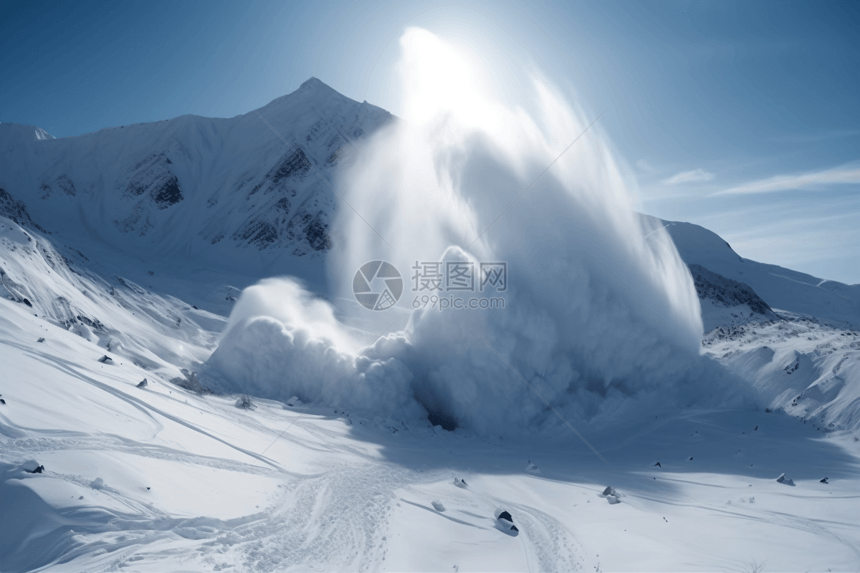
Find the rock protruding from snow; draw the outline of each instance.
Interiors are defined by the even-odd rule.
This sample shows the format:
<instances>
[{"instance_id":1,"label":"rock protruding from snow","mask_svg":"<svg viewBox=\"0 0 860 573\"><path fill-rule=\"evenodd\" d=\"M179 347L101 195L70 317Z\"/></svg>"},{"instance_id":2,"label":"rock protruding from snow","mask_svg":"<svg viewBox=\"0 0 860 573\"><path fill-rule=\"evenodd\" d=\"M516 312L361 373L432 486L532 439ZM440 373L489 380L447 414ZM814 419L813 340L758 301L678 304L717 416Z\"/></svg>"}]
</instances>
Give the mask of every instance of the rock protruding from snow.
<instances>
[{"instance_id":1,"label":"rock protruding from snow","mask_svg":"<svg viewBox=\"0 0 860 573\"><path fill-rule=\"evenodd\" d=\"M235 403L235 407L247 410L252 410L256 408L252 401L250 396L246 395L240 395Z\"/></svg>"},{"instance_id":2,"label":"rock protruding from snow","mask_svg":"<svg viewBox=\"0 0 860 573\"><path fill-rule=\"evenodd\" d=\"M136 387L139 388L143 388L147 387L148 383L147 379L145 378L139 383L138 383Z\"/></svg>"},{"instance_id":3,"label":"rock protruding from snow","mask_svg":"<svg viewBox=\"0 0 860 573\"><path fill-rule=\"evenodd\" d=\"M720 326L738 326L747 323L780 320L769 305L756 294L747 284L724 277L697 264L691 264L689 268L693 276L697 294L702 303L702 314L705 330L709 331Z\"/></svg>"},{"instance_id":4,"label":"rock protruding from snow","mask_svg":"<svg viewBox=\"0 0 860 573\"><path fill-rule=\"evenodd\" d=\"M697 264L689 265L695 284L700 299L710 299L722 306L729 307L747 305L753 313L760 315L766 320L774 320L778 318L769 305L763 300L747 285L741 282L726 278Z\"/></svg>"},{"instance_id":5,"label":"rock protruding from snow","mask_svg":"<svg viewBox=\"0 0 860 573\"><path fill-rule=\"evenodd\" d=\"M600 495L606 498L609 504L613 505L620 503L620 496L612 486L607 486Z\"/></svg>"},{"instance_id":6,"label":"rock protruding from snow","mask_svg":"<svg viewBox=\"0 0 860 573\"><path fill-rule=\"evenodd\" d=\"M792 479L789 477L784 473L783 473L775 480L779 483L781 483L785 485L793 486L795 485Z\"/></svg>"},{"instance_id":7,"label":"rock protruding from snow","mask_svg":"<svg viewBox=\"0 0 860 573\"><path fill-rule=\"evenodd\" d=\"M455 477L453 481L454 485L460 488L466 489L469 487L468 486L465 480Z\"/></svg>"},{"instance_id":8,"label":"rock protruding from snow","mask_svg":"<svg viewBox=\"0 0 860 573\"><path fill-rule=\"evenodd\" d=\"M200 382L196 373L183 368L181 372L185 378L175 377L169 381L173 384L201 395L211 393L209 389L203 386Z\"/></svg>"},{"instance_id":9,"label":"rock protruding from snow","mask_svg":"<svg viewBox=\"0 0 860 573\"><path fill-rule=\"evenodd\" d=\"M499 528L504 531L510 534L517 534L519 530L513 523L513 519L511 515L508 511L503 510L498 512L496 523Z\"/></svg>"},{"instance_id":10,"label":"rock protruding from snow","mask_svg":"<svg viewBox=\"0 0 860 573\"><path fill-rule=\"evenodd\" d=\"M112 358L107 355L105 355L99 359L98 358L98 362L105 364L113 364L114 362Z\"/></svg>"},{"instance_id":11,"label":"rock protruding from snow","mask_svg":"<svg viewBox=\"0 0 860 573\"><path fill-rule=\"evenodd\" d=\"M33 221L24 202L16 199L4 189L0 187L0 216L8 218L20 226L38 230L44 233L44 229Z\"/></svg>"}]
</instances>

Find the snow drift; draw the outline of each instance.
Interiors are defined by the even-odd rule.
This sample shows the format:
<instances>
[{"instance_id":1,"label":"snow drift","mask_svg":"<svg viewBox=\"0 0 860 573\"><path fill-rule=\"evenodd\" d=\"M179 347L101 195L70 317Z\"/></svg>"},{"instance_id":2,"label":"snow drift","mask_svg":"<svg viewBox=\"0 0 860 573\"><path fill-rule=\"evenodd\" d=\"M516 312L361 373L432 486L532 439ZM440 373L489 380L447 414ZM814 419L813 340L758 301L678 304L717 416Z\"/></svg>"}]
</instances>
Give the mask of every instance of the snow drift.
<instances>
[{"instance_id":1,"label":"snow drift","mask_svg":"<svg viewBox=\"0 0 860 573\"><path fill-rule=\"evenodd\" d=\"M534 78L535 112L504 107L478 85L466 57L426 31L411 29L402 38L406 118L380 129L342 169L335 185L354 209L342 208L335 226L341 233L330 258L334 305L315 298L293 281L267 281L244 292L224 336L207 369L229 389L283 399L295 395L302 399L407 418L433 414L479 433L503 434L528 428L547 429L562 424L547 403L569 420L595 420L693 404L736 405L745 400L743 386L715 362L700 355L702 328L698 298L689 273L665 230L634 213L626 179L600 129L544 82ZM509 287L503 294L504 310L411 310L417 292L407 289L396 308L382 312L367 311L353 302L352 281L357 268L372 260L387 260L405 276L417 261L507 262Z\"/></svg>"}]
</instances>

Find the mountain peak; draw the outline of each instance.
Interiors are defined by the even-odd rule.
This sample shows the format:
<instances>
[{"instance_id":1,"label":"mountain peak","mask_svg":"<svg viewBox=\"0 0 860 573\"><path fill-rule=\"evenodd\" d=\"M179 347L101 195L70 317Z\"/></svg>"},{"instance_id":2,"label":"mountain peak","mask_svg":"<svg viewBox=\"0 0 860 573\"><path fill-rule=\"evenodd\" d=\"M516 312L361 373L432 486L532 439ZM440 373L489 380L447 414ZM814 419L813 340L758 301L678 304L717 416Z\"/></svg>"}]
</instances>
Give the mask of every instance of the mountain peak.
<instances>
[{"instance_id":1,"label":"mountain peak","mask_svg":"<svg viewBox=\"0 0 860 573\"><path fill-rule=\"evenodd\" d=\"M276 120L278 115L284 114L291 117L309 110L328 110L324 113L332 113L346 105L362 105L357 102L345 96L315 77L311 77L299 86L301 87L290 93L275 99L259 110L274 115Z\"/></svg>"},{"instance_id":2,"label":"mountain peak","mask_svg":"<svg viewBox=\"0 0 860 573\"><path fill-rule=\"evenodd\" d=\"M0 152L13 148L19 145L56 139L56 138L43 129L34 125L0 122Z\"/></svg>"},{"instance_id":3,"label":"mountain peak","mask_svg":"<svg viewBox=\"0 0 860 573\"><path fill-rule=\"evenodd\" d=\"M312 77L302 83L299 89L302 90L308 90L312 89L316 90L321 89L325 89L335 91L335 90L317 78L312 76Z\"/></svg>"},{"instance_id":4,"label":"mountain peak","mask_svg":"<svg viewBox=\"0 0 860 573\"><path fill-rule=\"evenodd\" d=\"M4 134L4 139L15 137L20 141L37 141L55 139L53 136L43 129L34 125L20 124L4 122L0 124L0 133Z\"/></svg>"}]
</instances>

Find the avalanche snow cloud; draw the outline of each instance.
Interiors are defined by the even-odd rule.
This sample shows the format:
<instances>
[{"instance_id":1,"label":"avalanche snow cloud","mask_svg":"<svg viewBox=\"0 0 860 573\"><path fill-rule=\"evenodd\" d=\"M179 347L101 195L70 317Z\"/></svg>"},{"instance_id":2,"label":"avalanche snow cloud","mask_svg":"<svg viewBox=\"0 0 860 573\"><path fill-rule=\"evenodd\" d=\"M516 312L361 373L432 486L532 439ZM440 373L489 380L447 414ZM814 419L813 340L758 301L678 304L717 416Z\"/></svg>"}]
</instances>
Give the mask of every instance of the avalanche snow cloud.
<instances>
[{"instance_id":1,"label":"avalanche snow cloud","mask_svg":"<svg viewBox=\"0 0 860 573\"><path fill-rule=\"evenodd\" d=\"M243 292L221 343L207 366L229 389L282 399L294 396L334 406L412 421L432 413L482 435L558 429L562 423L546 402L567 419L596 421L690 405L740 405L748 400L742 385L713 361L700 355L702 324L694 284L666 231L635 214L625 178L598 126L540 79L533 79L535 112L503 106L478 85L469 58L426 31L410 28L401 39L405 118L380 129L345 165L334 184L354 210L342 206L334 227L341 234L329 258L333 306L311 295L293 280L268 280ZM506 261L508 278L504 309L466 310L411 309L415 295L428 294L410 291L410 271L417 261ZM355 270L372 260L389 260L405 278L405 291L397 307L380 313L353 304L352 282ZM408 311L408 318L400 330L396 319Z\"/></svg>"}]
</instances>

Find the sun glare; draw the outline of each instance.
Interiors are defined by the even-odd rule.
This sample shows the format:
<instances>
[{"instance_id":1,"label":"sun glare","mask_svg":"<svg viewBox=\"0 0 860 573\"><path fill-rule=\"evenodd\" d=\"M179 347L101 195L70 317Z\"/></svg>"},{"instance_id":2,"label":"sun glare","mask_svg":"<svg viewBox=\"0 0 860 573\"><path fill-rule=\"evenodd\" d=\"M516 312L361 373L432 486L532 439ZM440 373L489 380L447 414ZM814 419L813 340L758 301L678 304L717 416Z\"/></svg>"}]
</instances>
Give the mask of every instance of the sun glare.
<instances>
[{"instance_id":1,"label":"sun glare","mask_svg":"<svg viewBox=\"0 0 860 573\"><path fill-rule=\"evenodd\" d=\"M478 80L477 65L473 56L462 48L454 47L426 30L410 27L401 39L404 56L400 71L407 88L405 114L407 120L424 123L442 114L453 114L474 120L481 115L479 103L483 89Z\"/></svg>"}]
</instances>

